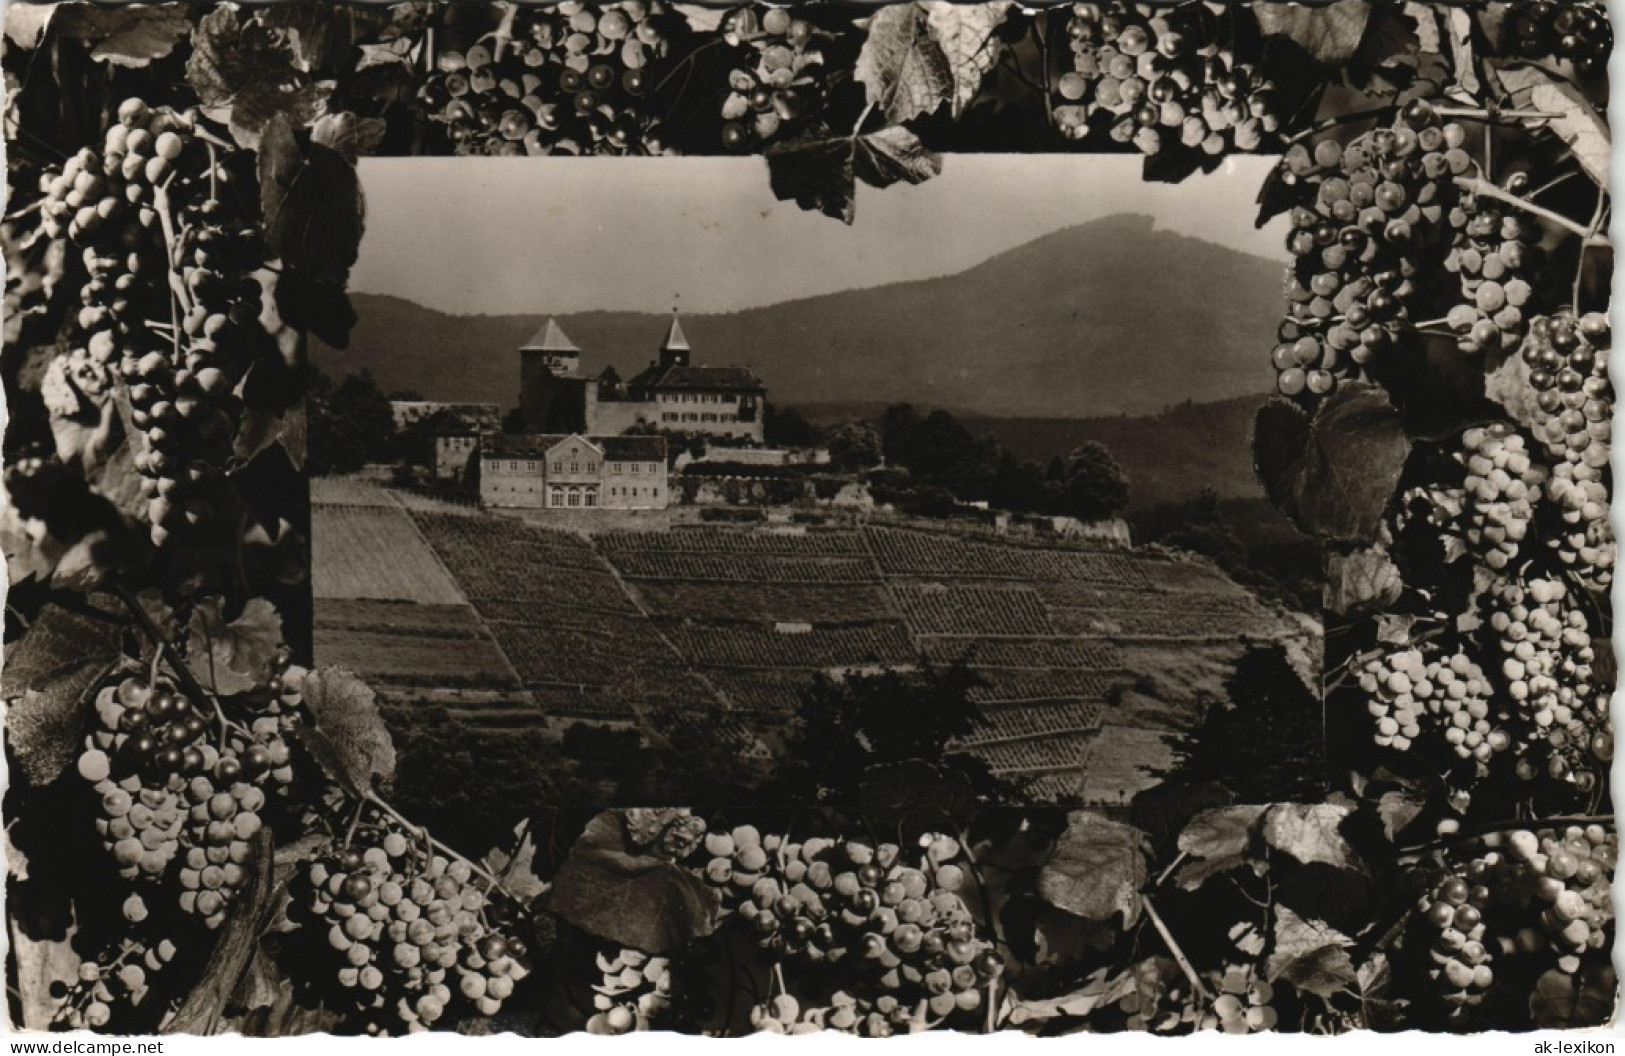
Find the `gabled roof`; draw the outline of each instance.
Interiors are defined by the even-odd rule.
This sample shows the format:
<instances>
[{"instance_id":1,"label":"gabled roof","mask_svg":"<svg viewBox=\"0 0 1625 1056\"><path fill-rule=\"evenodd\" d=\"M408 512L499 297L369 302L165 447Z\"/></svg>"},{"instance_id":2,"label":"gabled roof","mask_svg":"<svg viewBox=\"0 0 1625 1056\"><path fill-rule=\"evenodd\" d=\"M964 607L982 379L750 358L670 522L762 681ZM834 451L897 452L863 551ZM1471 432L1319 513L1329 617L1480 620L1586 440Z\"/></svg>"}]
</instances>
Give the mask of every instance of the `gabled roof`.
<instances>
[{"instance_id":1,"label":"gabled roof","mask_svg":"<svg viewBox=\"0 0 1625 1056\"><path fill-rule=\"evenodd\" d=\"M493 459L543 459L557 446L572 440L583 442L599 453L602 459L614 461L659 461L665 458L666 449L665 438L658 436L588 436L580 434L498 434L485 439L482 444L482 457Z\"/></svg>"},{"instance_id":2,"label":"gabled roof","mask_svg":"<svg viewBox=\"0 0 1625 1056\"><path fill-rule=\"evenodd\" d=\"M639 373L628 385L631 389L656 391L765 392L765 384L746 368L734 366L717 367L701 366L662 366L655 364Z\"/></svg>"},{"instance_id":3,"label":"gabled roof","mask_svg":"<svg viewBox=\"0 0 1625 1056\"><path fill-rule=\"evenodd\" d=\"M546 322L526 344L521 347L521 351L533 351L573 353L579 354L579 350L563 331L554 318L550 317Z\"/></svg>"},{"instance_id":4,"label":"gabled roof","mask_svg":"<svg viewBox=\"0 0 1625 1056\"><path fill-rule=\"evenodd\" d=\"M662 349L668 351L690 351L691 347L682 329L679 318L674 314Z\"/></svg>"},{"instance_id":5,"label":"gabled roof","mask_svg":"<svg viewBox=\"0 0 1625 1056\"><path fill-rule=\"evenodd\" d=\"M499 427L501 412L496 404L439 403L428 401L392 401L398 431L405 436L438 435L471 435L494 430Z\"/></svg>"}]
</instances>

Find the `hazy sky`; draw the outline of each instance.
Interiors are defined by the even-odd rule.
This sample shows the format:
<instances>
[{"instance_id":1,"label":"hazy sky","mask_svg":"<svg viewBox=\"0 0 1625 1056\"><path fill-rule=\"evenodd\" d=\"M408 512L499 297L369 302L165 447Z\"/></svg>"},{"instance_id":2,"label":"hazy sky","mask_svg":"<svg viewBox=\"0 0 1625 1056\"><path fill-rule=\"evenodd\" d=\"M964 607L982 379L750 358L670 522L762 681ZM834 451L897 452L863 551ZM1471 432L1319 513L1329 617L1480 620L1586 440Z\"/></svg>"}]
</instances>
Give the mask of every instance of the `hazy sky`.
<instances>
[{"instance_id":1,"label":"hazy sky","mask_svg":"<svg viewBox=\"0 0 1625 1056\"><path fill-rule=\"evenodd\" d=\"M1284 259L1282 224L1255 231L1253 201L1271 160L1232 159L1217 173L1174 186L1141 182L1138 157L1061 155L958 155L945 158L943 174L919 186L897 185L880 192L860 185L854 226L773 199L762 158L557 159L527 158L366 159L359 166L367 199L367 229L351 285L361 291L395 294L452 313L564 313L595 309L665 311L677 301L685 311L729 311L845 289L952 274L1046 233L1124 211L1151 214L1158 226L1257 254Z\"/></svg>"}]
</instances>

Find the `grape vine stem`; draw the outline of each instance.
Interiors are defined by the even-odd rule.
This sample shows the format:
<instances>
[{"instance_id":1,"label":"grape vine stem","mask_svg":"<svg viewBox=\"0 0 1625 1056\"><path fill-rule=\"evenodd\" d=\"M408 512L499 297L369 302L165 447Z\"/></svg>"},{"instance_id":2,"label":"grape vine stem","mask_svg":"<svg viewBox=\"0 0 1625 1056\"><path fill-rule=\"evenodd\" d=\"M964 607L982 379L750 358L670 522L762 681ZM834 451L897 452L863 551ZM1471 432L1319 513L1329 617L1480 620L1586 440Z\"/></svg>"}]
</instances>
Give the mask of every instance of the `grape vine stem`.
<instances>
[{"instance_id":1,"label":"grape vine stem","mask_svg":"<svg viewBox=\"0 0 1625 1056\"><path fill-rule=\"evenodd\" d=\"M478 863L474 862L436 838L425 828L411 821L375 793L368 790L363 799L378 809L411 832L421 836L436 850L454 859L462 861L469 866L472 871L487 881L494 888L516 902L491 872Z\"/></svg>"},{"instance_id":2,"label":"grape vine stem","mask_svg":"<svg viewBox=\"0 0 1625 1056\"><path fill-rule=\"evenodd\" d=\"M1191 984L1194 992L1205 1002L1211 1001L1211 997L1192 964L1155 908L1151 899L1147 896L1142 895L1141 902L1148 917Z\"/></svg>"},{"instance_id":3,"label":"grape vine stem","mask_svg":"<svg viewBox=\"0 0 1625 1056\"><path fill-rule=\"evenodd\" d=\"M1517 196L1490 182L1479 178L1462 176L1455 178L1454 182L1457 187L1472 194L1496 200L1562 227L1582 240L1583 245L1612 246L1609 241L1566 216Z\"/></svg>"}]
</instances>

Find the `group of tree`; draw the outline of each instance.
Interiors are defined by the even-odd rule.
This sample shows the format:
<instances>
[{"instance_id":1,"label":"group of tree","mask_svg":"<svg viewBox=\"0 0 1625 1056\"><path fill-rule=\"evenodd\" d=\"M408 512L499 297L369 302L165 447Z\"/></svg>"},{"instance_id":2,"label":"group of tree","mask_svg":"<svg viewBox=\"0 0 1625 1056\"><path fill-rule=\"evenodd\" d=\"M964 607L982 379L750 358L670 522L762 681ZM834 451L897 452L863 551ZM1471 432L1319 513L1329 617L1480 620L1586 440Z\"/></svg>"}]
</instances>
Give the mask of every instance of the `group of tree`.
<instances>
[{"instance_id":1,"label":"group of tree","mask_svg":"<svg viewBox=\"0 0 1625 1056\"><path fill-rule=\"evenodd\" d=\"M988 436L975 436L949 411L938 409L921 416L911 404L888 406L881 419L879 430L880 450L887 464L906 469L913 484L944 489L961 501L984 501L995 508L1017 512L1072 516L1084 520L1099 520L1115 516L1127 506L1130 495L1128 476L1104 444L1086 440L1064 457L1057 455L1046 465L1019 459Z\"/></svg>"},{"instance_id":2,"label":"group of tree","mask_svg":"<svg viewBox=\"0 0 1625 1056\"><path fill-rule=\"evenodd\" d=\"M1209 558L1229 576L1264 597L1305 613L1320 613L1324 580L1322 546L1315 540L1300 533L1262 499L1221 499L1211 488L1203 491L1185 502L1163 504L1134 514L1131 519L1135 538L1141 544L1158 543Z\"/></svg>"},{"instance_id":3,"label":"group of tree","mask_svg":"<svg viewBox=\"0 0 1625 1056\"><path fill-rule=\"evenodd\" d=\"M308 470L311 475L318 476L354 472L366 465L393 461L397 454L396 428L390 401L369 370L364 368L335 381L320 370L315 371L309 386L306 406Z\"/></svg>"}]
</instances>

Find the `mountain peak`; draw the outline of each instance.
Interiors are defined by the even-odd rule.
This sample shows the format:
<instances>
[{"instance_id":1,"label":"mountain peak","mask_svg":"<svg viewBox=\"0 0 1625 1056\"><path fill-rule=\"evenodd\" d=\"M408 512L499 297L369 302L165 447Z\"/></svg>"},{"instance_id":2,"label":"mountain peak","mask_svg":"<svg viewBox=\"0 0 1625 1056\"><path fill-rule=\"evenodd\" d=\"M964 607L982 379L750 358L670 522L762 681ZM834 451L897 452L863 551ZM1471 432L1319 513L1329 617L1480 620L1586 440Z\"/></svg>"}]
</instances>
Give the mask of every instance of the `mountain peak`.
<instances>
[{"instance_id":1,"label":"mountain peak","mask_svg":"<svg viewBox=\"0 0 1625 1056\"><path fill-rule=\"evenodd\" d=\"M1125 213L1095 219L1042 236L954 275L818 296L744 311L687 317L703 333L710 362L749 365L767 384L773 402L907 401L998 415L1066 417L1148 413L1188 398L1209 401L1267 390L1273 378L1265 350L1279 317L1280 263L1158 228L1150 215ZM518 347L548 320L544 313L504 316L453 316L390 297L354 294L359 320L347 354L315 346L313 358L326 371L343 374L367 366L387 389L415 388L431 399L512 404L518 391ZM583 372L639 367L649 346L672 325L667 313L591 312L560 316L558 322L581 350Z\"/></svg>"}]
</instances>

